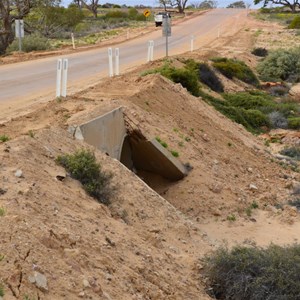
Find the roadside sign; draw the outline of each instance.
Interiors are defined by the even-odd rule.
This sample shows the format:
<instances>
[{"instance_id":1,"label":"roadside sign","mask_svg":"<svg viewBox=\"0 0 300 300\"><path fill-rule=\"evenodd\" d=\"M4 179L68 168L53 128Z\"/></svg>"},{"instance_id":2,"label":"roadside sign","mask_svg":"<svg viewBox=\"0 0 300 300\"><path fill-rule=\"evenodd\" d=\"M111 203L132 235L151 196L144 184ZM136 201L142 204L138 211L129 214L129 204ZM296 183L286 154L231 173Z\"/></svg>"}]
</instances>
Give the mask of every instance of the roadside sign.
<instances>
[{"instance_id":1,"label":"roadside sign","mask_svg":"<svg viewBox=\"0 0 300 300\"><path fill-rule=\"evenodd\" d=\"M162 33L163 36L166 37L170 37L171 35L171 19L170 17L166 15L167 16L163 16Z\"/></svg>"},{"instance_id":2,"label":"roadside sign","mask_svg":"<svg viewBox=\"0 0 300 300\"><path fill-rule=\"evenodd\" d=\"M24 21L22 20L15 20L15 34L16 38L24 38Z\"/></svg>"},{"instance_id":3,"label":"roadside sign","mask_svg":"<svg viewBox=\"0 0 300 300\"><path fill-rule=\"evenodd\" d=\"M146 11L145 9L143 13L145 17L149 17L151 14L150 10L146 9Z\"/></svg>"}]
</instances>

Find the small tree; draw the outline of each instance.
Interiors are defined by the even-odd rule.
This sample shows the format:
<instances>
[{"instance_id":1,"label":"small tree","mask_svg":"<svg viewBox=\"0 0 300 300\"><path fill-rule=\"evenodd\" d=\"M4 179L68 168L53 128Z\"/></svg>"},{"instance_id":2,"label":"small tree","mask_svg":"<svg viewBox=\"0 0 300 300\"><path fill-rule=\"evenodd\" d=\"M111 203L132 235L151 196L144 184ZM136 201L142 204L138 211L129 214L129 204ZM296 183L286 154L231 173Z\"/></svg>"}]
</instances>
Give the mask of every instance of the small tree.
<instances>
[{"instance_id":1,"label":"small tree","mask_svg":"<svg viewBox=\"0 0 300 300\"><path fill-rule=\"evenodd\" d=\"M81 1L81 5L85 7L93 13L95 19L96 17L97 19L98 13L99 0L79 0Z\"/></svg>"},{"instance_id":2,"label":"small tree","mask_svg":"<svg viewBox=\"0 0 300 300\"><path fill-rule=\"evenodd\" d=\"M246 5L244 1L237 1L235 2L234 2L228 5L227 8L246 8Z\"/></svg>"},{"instance_id":3,"label":"small tree","mask_svg":"<svg viewBox=\"0 0 300 300\"><path fill-rule=\"evenodd\" d=\"M16 19L22 19L28 14L35 3L35 1L25 0L15 0L17 1L9 0L1 0L0 3L0 54L4 54L8 46L11 44L14 39L14 34L12 26Z\"/></svg>"},{"instance_id":4,"label":"small tree","mask_svg":"<svg viewBox=\"0 0 300 300\"><path fill-rule=\"evenodd\" d=\"M281 6L287 7L291 9L292 13L296 13L296 9L297 7L300 8L300 5L299 0L254 0L254 4L263 4L263 7L266 7L269 3L279 5L283 5Z\"/></svg>"},{"instance_id":5,"label":"small tree","mask_svg":"<svg viewBox=\"0 0 300 300\"><path fill-rule=\"evenodd\" d=\"M217 1L211 0L205 0L201 2L200 2L197 7L197 8L204 9L209 9L216 8L217 6Z\"/></svg>"}]
</instances>

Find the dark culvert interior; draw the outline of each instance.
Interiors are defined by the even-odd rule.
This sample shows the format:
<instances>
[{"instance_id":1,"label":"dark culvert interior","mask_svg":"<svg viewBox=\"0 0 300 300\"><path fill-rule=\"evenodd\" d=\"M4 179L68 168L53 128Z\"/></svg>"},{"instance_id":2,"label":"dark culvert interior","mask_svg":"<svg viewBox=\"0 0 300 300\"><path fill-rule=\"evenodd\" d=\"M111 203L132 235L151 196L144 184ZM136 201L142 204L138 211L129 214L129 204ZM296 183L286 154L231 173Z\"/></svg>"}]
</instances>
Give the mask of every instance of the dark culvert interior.
<instances>
[{"instance_id":1,"label":"dark culvert interior","mask_svg":"<svg viewBox=\"0 0 300 300\"><path fill-rule=\"evenodd\" d=\"M121 153L120 162L129 169L134 172L146 183L153 189L160 194L163 194L171 184L183 178L184 176L173 164L160 150L166 151L159 143L155 143L157 140L151 141L147 140L142 134L142 133L136 130L131 131L127 131L127 135L124 140Z\"/></svg>"}]
</instances>

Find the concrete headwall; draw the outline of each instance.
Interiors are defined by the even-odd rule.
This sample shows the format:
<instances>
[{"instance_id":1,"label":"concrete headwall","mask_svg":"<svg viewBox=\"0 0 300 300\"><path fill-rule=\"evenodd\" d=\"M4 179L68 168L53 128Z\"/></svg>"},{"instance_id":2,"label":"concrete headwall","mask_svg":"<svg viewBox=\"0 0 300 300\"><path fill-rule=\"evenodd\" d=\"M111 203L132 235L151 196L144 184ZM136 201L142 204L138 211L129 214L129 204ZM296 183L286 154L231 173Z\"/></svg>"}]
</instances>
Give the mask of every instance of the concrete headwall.
<instances>
[{"instance_id":1,"label":"concrete headwall","mask_svg":"<svg viewBox=\"0 0 300 300\"><path fill-rule=\"evenodd\" d=\"M98 149L112 157L120 160L122 149L123 142L126 136L126 130L123 115L122 106L116 109L92 120L77 127L75 133L75 137L78 139L83 140L89 144L94 146Z\"/></svg>"}]
</instances>

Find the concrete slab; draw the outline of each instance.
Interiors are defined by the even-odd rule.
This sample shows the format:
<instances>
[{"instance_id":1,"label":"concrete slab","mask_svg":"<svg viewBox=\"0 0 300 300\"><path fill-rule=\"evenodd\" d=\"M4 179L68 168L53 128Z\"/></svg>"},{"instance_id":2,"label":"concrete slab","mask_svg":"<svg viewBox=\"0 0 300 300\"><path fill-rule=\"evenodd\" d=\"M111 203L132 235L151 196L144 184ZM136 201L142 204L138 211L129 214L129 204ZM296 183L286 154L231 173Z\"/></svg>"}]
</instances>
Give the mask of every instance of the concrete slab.
<instances>
[{"instance_id":1,"label":"concrete slab","mask_svg":"<svg viewBox=\"0 0 300 300\"><path fill-rule=\"evenodd\" d=\"M141 141L137 142L133 140L131 142L133 163L136 169L150 172L162 175L163 177L171 180L176 181L181 179L187 175L187 171L184 165L177 159L155 139L149 141Z\"/></svg>"}]
</instances>

